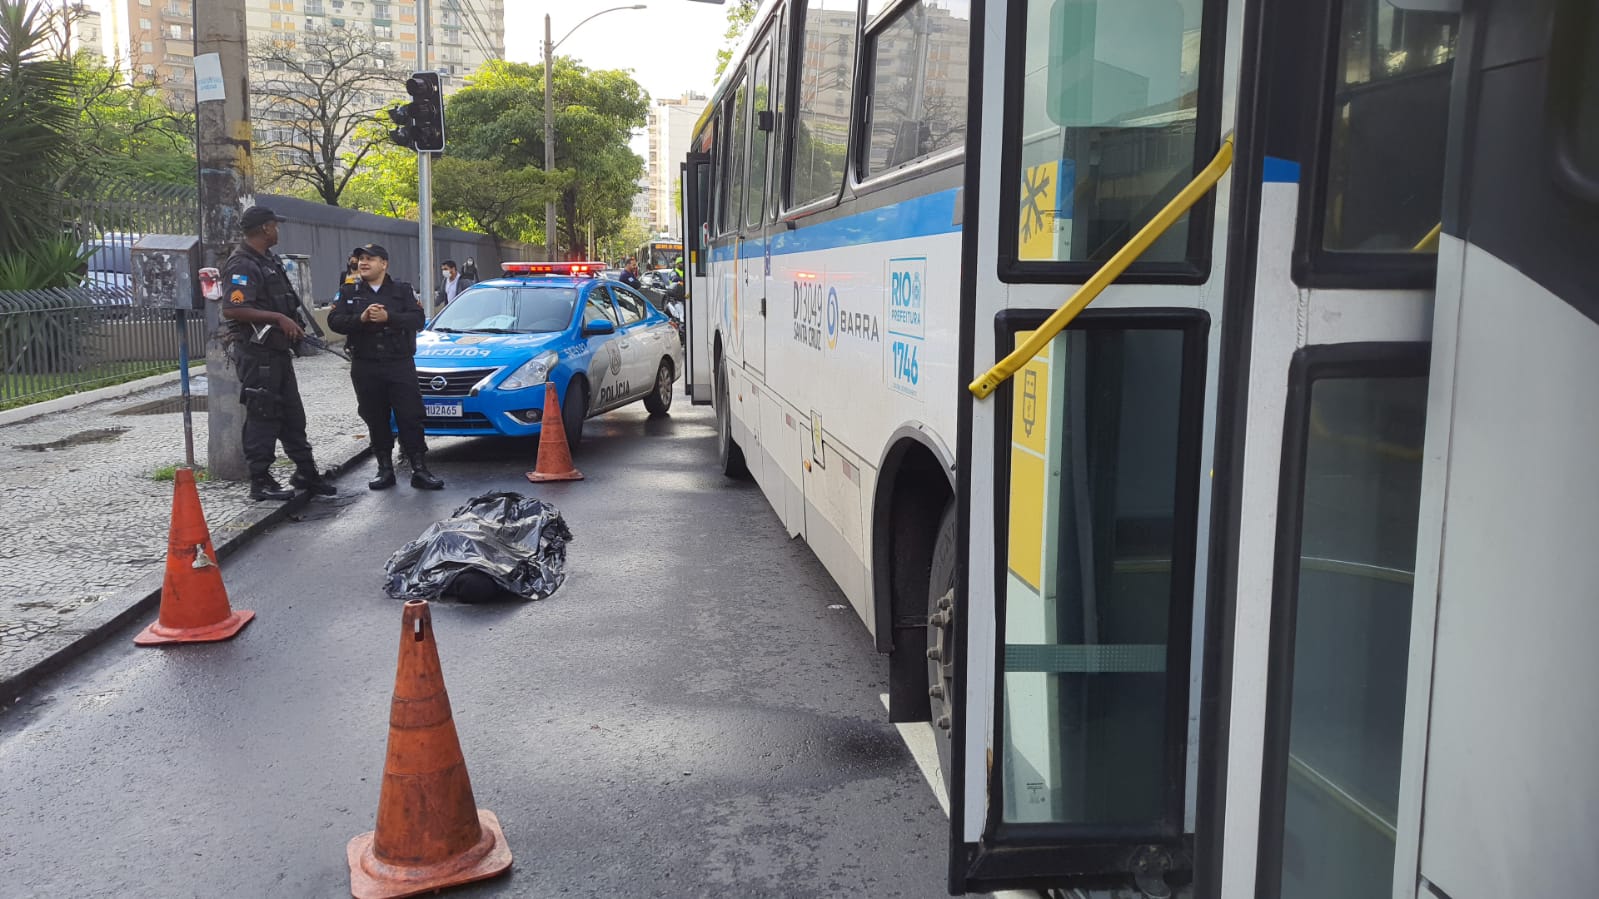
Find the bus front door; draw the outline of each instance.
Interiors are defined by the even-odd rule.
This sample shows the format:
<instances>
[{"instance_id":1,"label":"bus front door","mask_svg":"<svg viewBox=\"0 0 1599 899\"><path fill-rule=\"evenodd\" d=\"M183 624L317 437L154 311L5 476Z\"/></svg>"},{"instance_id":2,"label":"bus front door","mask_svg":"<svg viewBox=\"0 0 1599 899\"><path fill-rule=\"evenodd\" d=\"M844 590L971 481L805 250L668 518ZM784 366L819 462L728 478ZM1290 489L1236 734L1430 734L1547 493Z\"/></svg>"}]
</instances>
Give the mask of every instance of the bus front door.
<instances>
[{"instance_id":1,"label":"bus front door","mask_svg":"<svg viewBox=\"0 0 1599 899\"><path fill-rule=\"evenodd\" d=\"M680 171L684 218L682 224L686 253L684 270L687 293L684 314L687 332L685 370L685 388L693 404L709 404L712 400L713 386L710 305L710 285L707 274L709 247L709 205L712 194L710 154L690 152Z\"/></svg>"}]
</instances>

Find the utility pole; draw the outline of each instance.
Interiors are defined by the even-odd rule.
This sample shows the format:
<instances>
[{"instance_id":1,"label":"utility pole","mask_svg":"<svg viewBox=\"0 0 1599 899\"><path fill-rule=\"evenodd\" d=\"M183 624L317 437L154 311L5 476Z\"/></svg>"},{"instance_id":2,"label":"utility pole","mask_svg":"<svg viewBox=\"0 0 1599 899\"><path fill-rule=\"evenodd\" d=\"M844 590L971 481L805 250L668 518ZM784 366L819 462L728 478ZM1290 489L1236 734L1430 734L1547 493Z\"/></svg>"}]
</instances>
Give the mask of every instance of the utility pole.
<instances>
[{"instance_id":1,"label":"utility pole","mask_svg":"<svg viewBox=\"0 0 1599 899\"><path fill-rule=\"evenodd\" d=\"M253 203L252 137L249 114L247 44L245 0L206 0L194 3L194 47L197 82L197 138L202 266L221 268L241 236L238 222L244 209ZM220 303L207 300L205 314L209 335L206 347L208 446L206 465L210 477L243 481L249 474L242 447L243 416L236 368L224 353Z\"/></svg>"},{"instance_id":2,"label":"utility pole","mask_svg":"<svg viewBox=\"0 0 1599 899\"><path fill-rule=\"evenodd\" d=\"M554 141L552 93L553 46L551 30L551 17L547 13L545 21L544 111L545 170L547 178L553 172L554 154ZM553 198L547 200L545 214L546 240L546 253L547 261L557 260L557 244L555 204Z\"/></svg>"},{"instance_id":3,"label":"utility pole","mask_svg":"<svg viewBox=\"0 0 1599 899\"><path fill-rule=\"evenodd\" d=\"M420 276L416 284L421 293L426 318L431 320L434 310L434 273L432 236L431 165L433 153L418 149L419 253ZM419 71L431 71L429 54L430 34L429 0L417 0L417 55ZM441 91L439 102L443 100Z\"/></svg>"}]
</instances>

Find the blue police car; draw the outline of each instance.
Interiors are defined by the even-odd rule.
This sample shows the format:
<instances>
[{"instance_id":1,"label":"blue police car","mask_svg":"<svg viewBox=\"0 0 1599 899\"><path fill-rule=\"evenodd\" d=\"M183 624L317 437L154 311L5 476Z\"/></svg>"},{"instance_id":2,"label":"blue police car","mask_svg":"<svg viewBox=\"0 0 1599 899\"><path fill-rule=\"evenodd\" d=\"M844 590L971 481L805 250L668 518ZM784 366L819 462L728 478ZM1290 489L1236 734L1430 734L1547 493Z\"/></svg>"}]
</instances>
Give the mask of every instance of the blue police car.
<instances>
[{"instance_id":1,"label":"blue police car","mask_svg":"<svg viewBox=\"0 0 1599 899\"><path fill-rule=\"evenodd\" d=\"M555 383L567 438L574 448L581 438L584 419L641 399L652 415L667 413L683 362L681 346L671 320L639 293L620 283L596 278L600 263L505 263L503 277L482 281L461 292L418 336L415 364L424 404L427 435L531 435L540 433L547 382Z\"/></svg>"}]
</instances>

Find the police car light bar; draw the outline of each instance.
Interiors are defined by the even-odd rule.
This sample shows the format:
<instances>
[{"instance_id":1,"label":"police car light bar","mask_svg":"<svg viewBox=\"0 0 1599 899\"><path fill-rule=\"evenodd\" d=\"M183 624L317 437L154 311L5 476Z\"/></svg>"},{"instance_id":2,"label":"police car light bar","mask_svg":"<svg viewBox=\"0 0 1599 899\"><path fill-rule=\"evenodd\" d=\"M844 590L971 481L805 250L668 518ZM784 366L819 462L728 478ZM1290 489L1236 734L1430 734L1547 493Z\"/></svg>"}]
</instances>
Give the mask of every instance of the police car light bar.
<instances>
[{"instance_id":1,"label":"police car light bar","mask_svg":"<svg viewBox=\"0 0 1599 899\"><path fill-rule=\"evenodd\" d=\"M534 275L538 274L567 276L576 275L594 275L605 267L603 263L593 262L506 262L501 265L503 272L510 275Z\"/></svg>"}]
</instances>

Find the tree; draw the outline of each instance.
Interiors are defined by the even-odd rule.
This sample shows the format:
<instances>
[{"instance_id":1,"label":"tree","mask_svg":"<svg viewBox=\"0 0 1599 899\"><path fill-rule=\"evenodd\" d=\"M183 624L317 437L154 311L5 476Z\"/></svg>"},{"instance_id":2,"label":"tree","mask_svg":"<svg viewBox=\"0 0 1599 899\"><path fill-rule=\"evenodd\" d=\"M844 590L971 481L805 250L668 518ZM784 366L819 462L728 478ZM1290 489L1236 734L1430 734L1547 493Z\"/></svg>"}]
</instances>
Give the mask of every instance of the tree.
<instances>
[{"instance_id":1,"label":"tree","mask_svg":"<svg viewBox=\"0 0 1599 899\"><path fill-rule=\"evenodd\" d=\"M159 86L152 80L129 81L122 73L85 52L71 59L73 95L76 122L69 141L73 176L121 178L193 185L195 177L194 116L192 110L177 110L167 106Z\"/></svg>"},{"instance_id":2,"label":"tree","mask_svg":"<svg viewBox=\"0 0 1599 899\"><path fill-rule=\"evenodd\" d=\"M437 209L442 215L458 217L458 224L482 232L498 240L515 239L532 231L542 215L545 202L559 190L560 182L547 179L543 171L529 167L511 167L494 160L468 159L447 156L438 159L433 171L433 183Z\"/></svg>"},{"instance_id":3,"label":"tree","mask_svg":"<svg viewBox=\"0 0 1599 899\"><path fill-rule=\"evenodd\" d=\"M416 219L418 212L418 173L416 153L384 139L388 132L388 125L381 119L375 119L359 127L352 144L368 148L357 166L354 161L355 151L346 150L346 163L355 171L340 198L340 203L351 208L397 218ZM439 193L435 186L435 202Z\"/></svg>"},{"instance_id":4,"label":"tree","mask_svg":"<svg viewBox=\"0 0 1599 899\"><path fill-rule=\"evenodd\" d=\"M753 22L757 11L757 0L737 0L727 11L727 27L724 33L724 46L717 51L717 65L713 81L719 80L732 60L733 53L745 32Z\"/></svg>"},{"instance_id":5,"label":"tree","mask_svg":"<svg viewBox=\"0 0 1599 899\"><path fill-rule=\"evenodd\" d=\"M477 167L474 175L508 179L502 183L540 207L555 192L561 245L571 248L585 247L591 226L597 239L617 232L627 218L644 163L629 147L632 130L644 124L649 98L629 73L611 70L592 71L565 57L556 57L552 74L555 141L555 171L544 172L543 105L543 67L493 60L477 73L472 83L453 94L447 102L451 154L457 158L496 162L499 168ZM543 238L540 216L534 216L521 231L523 239ZM453 203L440 190L435 199L442 206Z\"/></svg>"},{"instance_id":6,"label":"tree","mask_svg":"<svg viewBox=\"0 0 1599 899\"><path fill-rule=\"evenodd\" d=\"M305 32L298 38L277 38L252 51L251 70L253 116L256 121L256 151L272 160L267 182L280 188L298 186L308 189L328 205L338 206L342 193L375 145L388 139L381 131L361 127L372 121L399 84L392 69L393 57L370 33L360 29L320 28Z\"/></svg>"},{"instance_id":7,"label":"tree","mask_svg":"<svg viewBox=\"0 0 1599 899\"><path fill-rule=\"evenodd\" d=\"M75 118L72 97L72 66L50 52L47 23L26 0L0 0L0 198L0 254L9 255L31 251L58 232L53 220L56 186L70 163L69 141Z\"/></svg>"}]
</instances>

